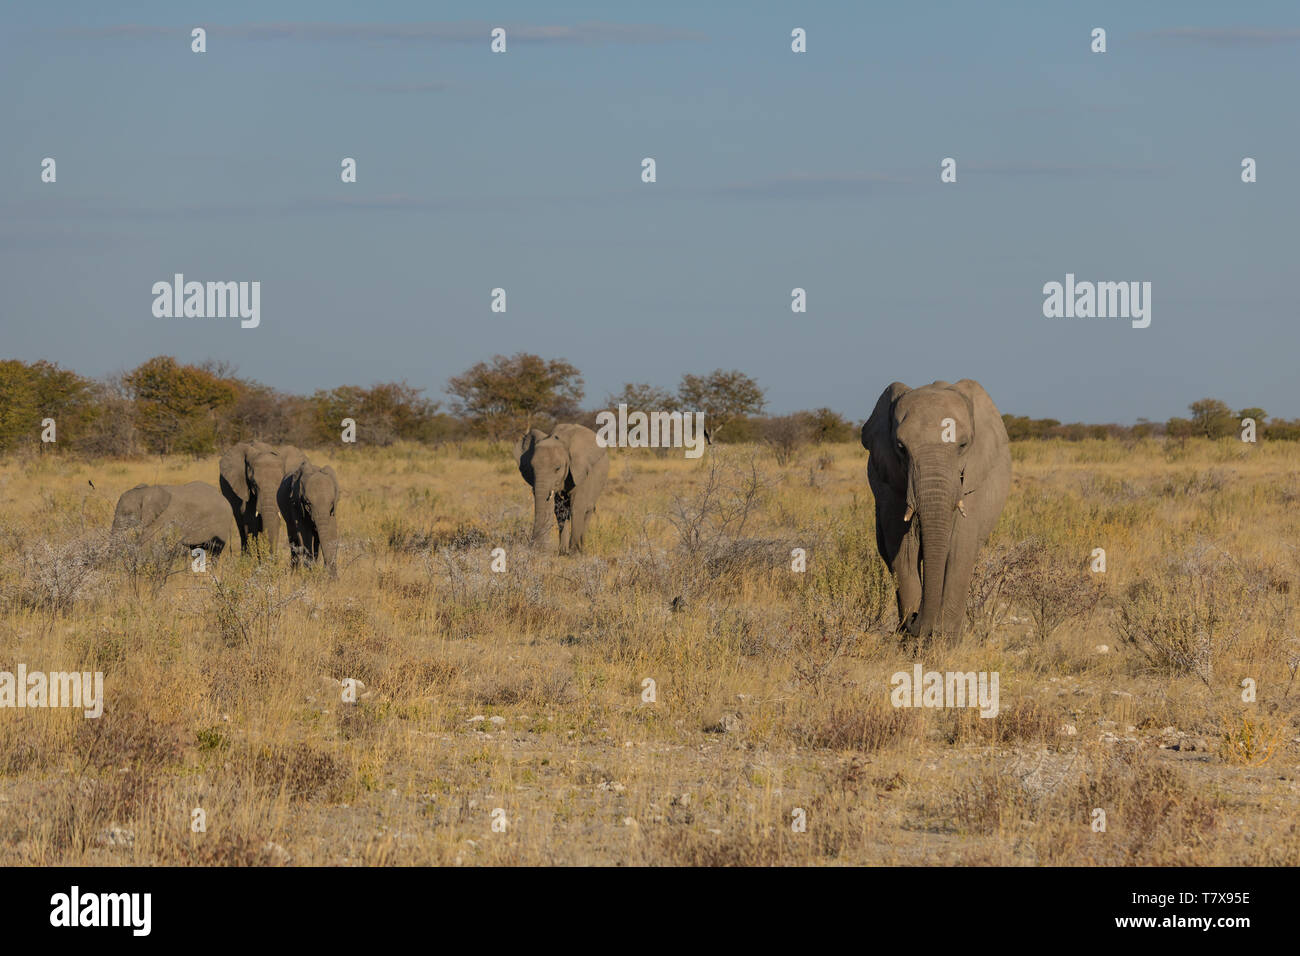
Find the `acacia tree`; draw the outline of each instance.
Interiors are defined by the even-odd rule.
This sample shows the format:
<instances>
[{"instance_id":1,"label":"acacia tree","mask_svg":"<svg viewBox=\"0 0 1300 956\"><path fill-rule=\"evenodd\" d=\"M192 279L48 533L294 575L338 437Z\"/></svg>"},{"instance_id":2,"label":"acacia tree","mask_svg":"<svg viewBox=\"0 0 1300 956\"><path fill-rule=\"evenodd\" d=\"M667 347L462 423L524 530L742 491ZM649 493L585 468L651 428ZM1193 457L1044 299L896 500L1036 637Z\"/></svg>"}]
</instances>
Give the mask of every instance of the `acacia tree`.
<instances>
[{"instance_id":1,"label":"acacia tree","mask_svg":"<svg viewBox=\"0 0 1300 956\"><path fill-rule=\"evenodd\" d=\"M237 383L198 366L180 364L171 356L159 356L147 361L123 377L122 382L135 404L138 430L148 450L159 453L186 452L201 454L215 450L217 442L217 412L235 405L238 395Z\"/></svg>"},{"instance_id":2,"label":"acacia tree","mask_svg":"<svg viewBox=\"0 0 1300 956\"><path fill-rule=\"evenodd\" d=\"M1236 420L1229 406L1217 399L1207 398L1189 404L1189 408L1192 413L1192 420L1196 434L1210 438L1219 438L1231 434L1236 426Z\"/></svg>"},{"instance_id":3,"label":"acacia tree","mask_svg":"<svg viewBox=\"0 0 1300 956\"><path fill-rule=\"evenodd\" d=\"M99 410L94 393L94 383L53 363L41 361L28 364L18 360L2 360L0 364L0 452L21 446L40 447L41 422L50 417L56 421L59 444L75 443L92 432Z\"/></svg>"},{"instance_id":4,"label":"acacia tree","mask_svg":"<svg viewBox=\"0 0 1300 956\"><path fill-rule=\"evenodd\" d=\"M441 404L424 397L421 389L403 382L383 383L367 388L355 386L342 386L329 390L318 390L307 401L312 441L323 443L336 440L342 420L351 417L356 423L359 443L386 446L398 440L428 441L433 439L434 419Z\"/></svg>"},{"instance_id":5,"label":"acacia tree","mask_svg":"<svg viewBox=\"0 0 1300 956\"><path fill-rule=\"evenodd\" d=\"M671 412L678 409L678 399L665 389L645 383L625 383L619 393L613 393L606 397L606 407L612 409L625 403L630 410L657 411Z\"/></svg>"},{"instance_id":6,"label":"acacia tree","mask_svg":"<svg viewBox=\"0 0 1300 956\"><path fill-rule=\"evenodd\" d=\"M700 376L689 374L683 376L678 392L679 403L684 411L704 411L707 430L711 439L715 438L728 423L745 416L760 414L766 403L764 391L754 379L737 370L726 371L717 369L707 375Z\"/></svg>"},{"instance_id":7,"label":"acacia tree","mask_svg":"<svg viewBox=\"0 0 1300 956\"><path fill-rule=\"evenodd\" d=\"M461 375L450 378L447 393L455 397L454 411L467 420L475 431L497 440L515 436L534 426L577 417L584 392L583 379L578 369L563 359L546 360L534 354L520 353L510 357L496 355L491 363L479 362Z\"/></svg>"}]
</instances>

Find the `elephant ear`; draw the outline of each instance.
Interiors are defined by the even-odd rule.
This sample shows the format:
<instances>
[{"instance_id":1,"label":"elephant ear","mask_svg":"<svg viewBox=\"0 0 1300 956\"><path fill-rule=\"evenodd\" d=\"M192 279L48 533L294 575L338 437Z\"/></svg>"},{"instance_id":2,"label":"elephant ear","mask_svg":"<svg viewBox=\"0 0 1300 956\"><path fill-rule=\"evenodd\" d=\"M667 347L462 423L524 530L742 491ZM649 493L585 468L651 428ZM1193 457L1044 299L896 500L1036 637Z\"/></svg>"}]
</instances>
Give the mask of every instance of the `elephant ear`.
<instances>
[{"instance_id":1,"label":"elephant ear","mask_svg":"<svg viewBox=\"0 0 1300 956\"><path fill-rule=\"evenodd\" d=\"M962 395L971 411L972 435L963 470L963 488L967 494L978 488L990 473L1001 458L1006 455L1009 442L1004 423L998 410L982 386L974 380L963 379L949 387Z\"/></svg>"},{"instance_id":2,"label":"elephant ear","mask_svg":"<svg viewBox=\"0 0 1300 956\"><path fill-rule=\"evenodd\" d=\"M607 456L607 452L596 440L594 435L584 429L584 432L574 434L569 447L570 472L574 485L579 485L586 481L590 473L599 461Z\"/></svg>"},{"instance_id":3,"label":"elephant ear","mask_svg":"<svg viewBox=\"0 0 1300 956\"><path fill-rule=\"evenodd\" d=\"M247 502L250 497L250 491L247 479L247 454L249 447L246 443L241 442L232 447L221 457L219 467L220 475L232 489L239 498Z\"/></svg>"},{"instance_id":4,"label":"elephant ear","mask_svg":"<svg viewBox=\"0 0 1300 956\"><path fill-rule=\"evenodd\" d=\"M531 486L533 482L533 475L531 465L525 458L531 459L531 454L537 442L548 436L538 428L534 428L527 432L515 443L513 451L517 465L521 473Z\"/></svg>"},{"instance_id":5,"label":"elephant ear","mask_svg":"<svg viewBox=\"0 0 1300 956\"><path fill-rule=\"evenodd\" d=\"M284 472L285 474L289 474L297 470L307 459L304 453L295 446L285 445L277 447L276 451L282 459Z\"/></svg>"},{"instance_id":6,"label":"elephant ear","mask_svg":"<svg viewBox=\"0 0 1300 956\"><path fill-rule=\"evenodd\" d=\"M899 382L894 382L882 392L872 413L864 424L861 433L861 442L869 453L869 467L873 467L889 486L901 492L905 490L907 477L904 466L897 453L894 431L894 408L900 397L910 391L909 387Z\"/></svg>"},{"instance_id":7,"label":"elephant ear","mask_svg":"<svg viewBox=\"0 0 1300 956\"><path fill-rule=\"evenodd\" d=\"M170 504L172 497L171 492L162 486L155 486L145 489L141 509L141 522L143 526L147 527L157 520L164 512Z\"/></svg>"},{"instance_id":8,"label":"elephant ear","mask_svg":"<svg viewBox=\"0 0 1300 956\"><path fill-rule=\"evenodd\" d=\"M586 481L591 471L600 460L606 456L606 451L600 445L594 432L584 426L567 423L557 425L550 436L563 444L568 454L569 475L573 485L579 485Z\"/></svg>"},{"instance_id":9,"label":"elephant ear","mask_svg":"<svg viewBox=\"0 0 1300 956\"><path fill-rule=\"evenodd\" d=\"M294 471L287 473L281 484L291 502L296 502L301 500L303 474L305 469L300 467Z\"/></svg>"},{"instance_id":10,"label":"elephant ear","mask_svg":"<svg viewBox=\"0 0 1300 956\"><path fill-rule=\"evenodd\" d=\"M333 484L334 492L330 507L330 514L333 515L335 507L337 503L339 495L339 484L336 474L331 466L326 466L321 469L321 472L329 476Z\"/></svg>"}]
</instances>

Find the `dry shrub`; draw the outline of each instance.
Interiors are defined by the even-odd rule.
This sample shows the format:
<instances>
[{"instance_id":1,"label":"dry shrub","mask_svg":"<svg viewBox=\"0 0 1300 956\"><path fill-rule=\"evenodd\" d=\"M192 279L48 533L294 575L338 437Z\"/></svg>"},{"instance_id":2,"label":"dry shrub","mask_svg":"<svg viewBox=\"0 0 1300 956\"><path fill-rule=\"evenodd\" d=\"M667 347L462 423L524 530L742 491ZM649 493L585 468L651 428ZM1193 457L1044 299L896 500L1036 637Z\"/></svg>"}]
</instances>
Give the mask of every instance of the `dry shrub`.
<instances>
[{"instance_id":1,"label":"dry shrub","mask_svg":"<svg viewBox=\"0 0 1300 956\"><path fill-rule=\"evenodd\" d=\"M103 578L102 569L120 550L113 545L106 533L89 533L56 543L42 537L24 544L21 551L22 569L16 596L18 606L58 615L69 613L78 602L86 600L96 592Z\"/></svg>"},{"instance_id":2,"label":"dry shrub","mask_svg":"<svg viewBox=\"0 0 1300 956\"><path fill-rule=\"evenodd\" d=\"M708 559L725 552L729 545L744 537L746 527L759 510L773 484L759 473L755 456L746 459L716 448L710 455L708 470L701 485L689 495L674 494L670 511L664 516L678 533L680 550L696 569L703 568Z\"/></svg>"},{"instance_id":3,"label":"dry shrub","mask_svg":"<svg viewBox=\"0 0 1300 956\"><path fill-rule=\"evenodd\" d=\"M996 632L1008 619L1011 609L1010 598L1011 582L1027 572L1033 563L1033 542L1023 541L1013 545L987 546L980 550L974 567L966 610L966 616L972 632L978 639L984 639Z\"/></svg>"},{"instance_id":4,"label":"dry shrub","mask_svg":"<svg viewBox=\"0 0 1300 956\"><path fill-rule=\"evenodd\" d=\"M1174 863L1188 850L1213 838L1222 802L1173 768L1156 763L1145 749L1123 747L1084 754L1056 755L1041 753L1037 762L986 769L945 796L923 803L921 809L933 826L950 821L958 832L1015 837L1018 854L1028 854L1033 862L1050 865L1061 858L1101 865L1154 865ZM1092 830L1095 809L1105 812L1106 829L1097 833Z\"/></svg>"},{"instance_id":5,"label":"dry shrub","mask_svg":"<svg viewBox=\"0 0 1300 956\"><path fill-rule=\"evenodd\" d=\"M1073 618L1086 618L1095 608L1105 593L1105 585L1101 576L1091 572L1086 558L1061 546L1049 546L1035 539L1019 544L1013 551L1017 565L1008 578L1005 592L1010 599L1029 613L1034 623L1035 635L1043 641L1065 622Z\"/></svg>"},{"instance_id":6,"label":"dry shrub","mask_svg":"<svg viewBox=\"0 0 1300 956\"><path fill-rule=\"evenodd\" d=\"M766 444L770 447L779 466L785 466L798 454L799 450L811 442L813 438L813 431L811 423L806 415L794 414L766 419L760 427L761 434Z\"/></svg>"},{"instance_id":7,"label":"dry shrub","mask_svg":"<svg viewBox=\"0 0 1300 956\"><path fill-rule=\"evenodd\" d=\"M1186 554L1169 558L1163 565L1133 582L1121 598L1116 628L1121 639L1140 652L1151 668L1159 672L1196 676L1209 685L1215 661L1229 652L1250 616L1252 599L1258 584L1250 579L1242 567L1220 550L1202 545Z\"/></svg>"},{"instance_id":8,"label":"dry shrub","mask_svg":"<svg viewBox=\"0 0 1300 956\"><path fill-rule=\"evenodd\" d=\"M792 736L799 745L838 750L878 751L887 747L900 746L919 740L924 727L916 708L895 708L884 702L858 703L852 705L833 707L822 716L810 718L793 729Z\"/></svg>"},{"instance_id":9,"label":"dry shrub","mask_svg":"<svg viewBox=\"0 0 1300 956\"><path fill-rule=\"evenodd\" d=\"M415 527L399 517L388 517L381 522L380 529L388 549L392 554L420 555L445 549L458 552L463 552L486 546L495 539L484 529L473 523L459 523L454 529L446 531L435 531L430 528Z\"/></svg>"},{"instance_id":10,"label":"dry shrub","mask_svg":"<svg viewBox=\"0 0 1300 956\"><path fill-rule=\"evenodd\" d=\"M1262 766L1268 763L1280 747L1284 747L1287 739L1292 733L1286 724L1275 724L1266 717L1255 715L1242 715L1231 722L1229 729L1222 733L1220 755L1230 763L1247 766Z\"/></svg>"},{"instance_id":11,"label":"dry shrub","mask_svg":"<svg viewBox=\"0 0 1300 956\"><path fill-rule=\"evenodd\" d=\"M432 530L413 527L411 524L399 517L385 517L380 524L380 530L387 549L394 554L421 554L430 550L434 536Z\"/></svg>"},{"instance_id":12,"label":"dry shrub","mask_svg":"<svg viewBox=\"0 0 1300 956\"><path fill-rule=\"evenodd\" d=\"M981 717L977 707L945 709L945 713L951 714L952 722L946 733L948 743L953 745L1038 743L1056 739L1063 720L1035 699L1017 699L1008 705L1002 702L997 715L989 718Z\"/></svg>"},{"instance_id":13,"label":"dry shrub","mask_svg":"<svg viewBox=\"0 0 1300 956\"><path fill-rule=\"evenodd\" d=\"M206 575L209 595L209 616L227 646L252 646L269 641L287 606L303 597L305 589L293 586L293 581L266 564L257 564L250 573L242 573L238 567L220 575L211 569Z\"/></svg>"},{"instance_id":14,"label":"dry shrub","mask_svg":"<svg viewBox=\"0 0 1300 956\"><path fill-rule=\"evenodd\" d=\"M253 778L258 784L275 792L284 791L292 800L306 800L323 793L327 794L338 787L348 776L347 771L338 764L333 757L302 742L289 746L262 746L251 755L251 769Z\"/></svg>"},{"instance_id":15,"label":"dry shrub","mask_svg":"<svg viewBox=\"0 0 1300 956\"><path fill-rule=\"evenodd\" d=\"M536 672L521 674L498 675L486 678L471 689L471 698L475 703L487 707L499 707L527 703L536 706L550 706L574 701L577 696L573 683L573 673L566 667L557 666Z\"/></svg>"}]
</instances>

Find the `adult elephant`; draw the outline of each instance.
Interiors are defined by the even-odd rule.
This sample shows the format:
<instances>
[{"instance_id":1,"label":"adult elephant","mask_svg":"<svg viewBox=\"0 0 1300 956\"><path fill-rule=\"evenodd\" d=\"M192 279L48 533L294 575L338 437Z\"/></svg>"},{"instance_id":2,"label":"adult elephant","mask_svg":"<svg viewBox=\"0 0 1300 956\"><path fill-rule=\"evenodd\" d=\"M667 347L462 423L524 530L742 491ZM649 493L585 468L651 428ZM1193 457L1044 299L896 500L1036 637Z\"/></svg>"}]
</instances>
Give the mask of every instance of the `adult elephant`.
<instances>
[{"instance_id":1,"label":"adult elephant","mask_svg":"<svg viewBox=\"0 0 1300 956\"><path fill-rule=\"evenodd\" d=\"M141 484L123 493L117 502L111 531L115 536L137 530L140 543L152 541L159 535L176 547L203 548L216 557L233 539L233 525L230 510L223 496L215 487L197 481L178 486Z\"/></svg>"},{"instance_id":2,"label":"adult elephant","mask_svg":"<svg viewBox=\"0 0 1300 956\"><path fill-rule=\"evenodd\" d=\"M869 453L868 474L876 505L876 532L878 551L895 576L900 628L915 636L928 637L937 631L954 637L962 634L971 576L979 547L986 541L998 521L1010 488L1011 462L1008 437L998 409L980 384L967 378L954 384L940 381L914 390L896 381L882 393L861 432L862 443Z\"/></svg>"},{"instance_id":3,"label":"adult elephant","mask_svg":"<svg viewBox=\"0 0 1300 956\"><path fill-rule=\"evenodd\" d=\"M238 443L221 456L219 468L221 492L229 503L240 537L241 549L245 553L264 535L265 546L273 556L280 533L280 522L276 499L279 487L285 476L307 459L297 448L287 445L275 447L259 441Z\"/></svg>"},{"instance_id":4,"label":"adult elephant","mask_svg":"<svg viewBox=\"0 0 1300 956\"><path fill-rule=\"evenodd\" d=\"M515 444L514 452L520 473L533 489L535 511L532 535L534 545L539 544L545 535L550 505L553 509L559 532L559 552L564 555L571 549L582 551L586 529L608 475L609 460L605 449L598 444L595 431L578 424L558 424L549 434L534 427Z\"/></svg>"},{"instance_id":5,"label":"adult elephant","mask_svg":"<svg viewBox=\"0 0 1300 956\"><path fill-rule=\"evenodd\" d=\"M296 567L300 563L311 563L320 557L331 572L335 570L339 536L335 512L339 494L339 486L334 470L330 467L319 468L304 460L294 471L285 476L278 491L277 498L279 509L285 521L291 550L291 566Z\"/></svg>"}]
</instances>

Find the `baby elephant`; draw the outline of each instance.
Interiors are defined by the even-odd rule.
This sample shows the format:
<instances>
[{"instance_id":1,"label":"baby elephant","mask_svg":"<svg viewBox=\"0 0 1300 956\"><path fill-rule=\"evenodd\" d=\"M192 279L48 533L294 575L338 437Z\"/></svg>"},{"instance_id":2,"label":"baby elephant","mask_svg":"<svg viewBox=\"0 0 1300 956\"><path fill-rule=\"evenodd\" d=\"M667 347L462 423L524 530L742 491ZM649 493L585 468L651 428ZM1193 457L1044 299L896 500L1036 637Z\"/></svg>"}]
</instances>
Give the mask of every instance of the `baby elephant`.
<instances>
[{"instance_id":1,"label":"baby elephant","mask_svg":"<svg viewBox=\"0 0 1300 956\"><path fill-rule=\"evenodd\" d=\"M179 547L204 549L216 557L231 541L234 529L233 517L228 503L217 488L199 481L182 485L139 485L122 494L116 507L112 528L114 535L140 528L139 540L143 543L162 533Z\"/></svg>"},{"instance_id":2,"label":"baby elephant","mask_svg":"<svg viewBox=\"0 0 1300 956\"><path fill-rule=\"evenodd\" d=\"M291 566L296 567L301 562L310 563L321 556L327 568L334 572L338 543L338 531L335 512L339 491L336 475L331 467L319 468L305 461L285 477L278 488L277 501L280 512L286 524L291 551Z\"/></svg>"},{"instance_id":3,"label":"baby elephant","mask_svg":"<svg viewBox=\"0 0 1300 956\"><path fill-rule=\"evenodd\" d=\"M548 510L553 509L559 532L559 552L582 551L586 531L609 472L609 461L605 448L598 443L596 433L580 424L558 424L549 435L536 427L515 443L514 454L521 475L532 487L534 500L533 545L539 545L544 538L549 520Z\"/></svg>"}]
</instances>

